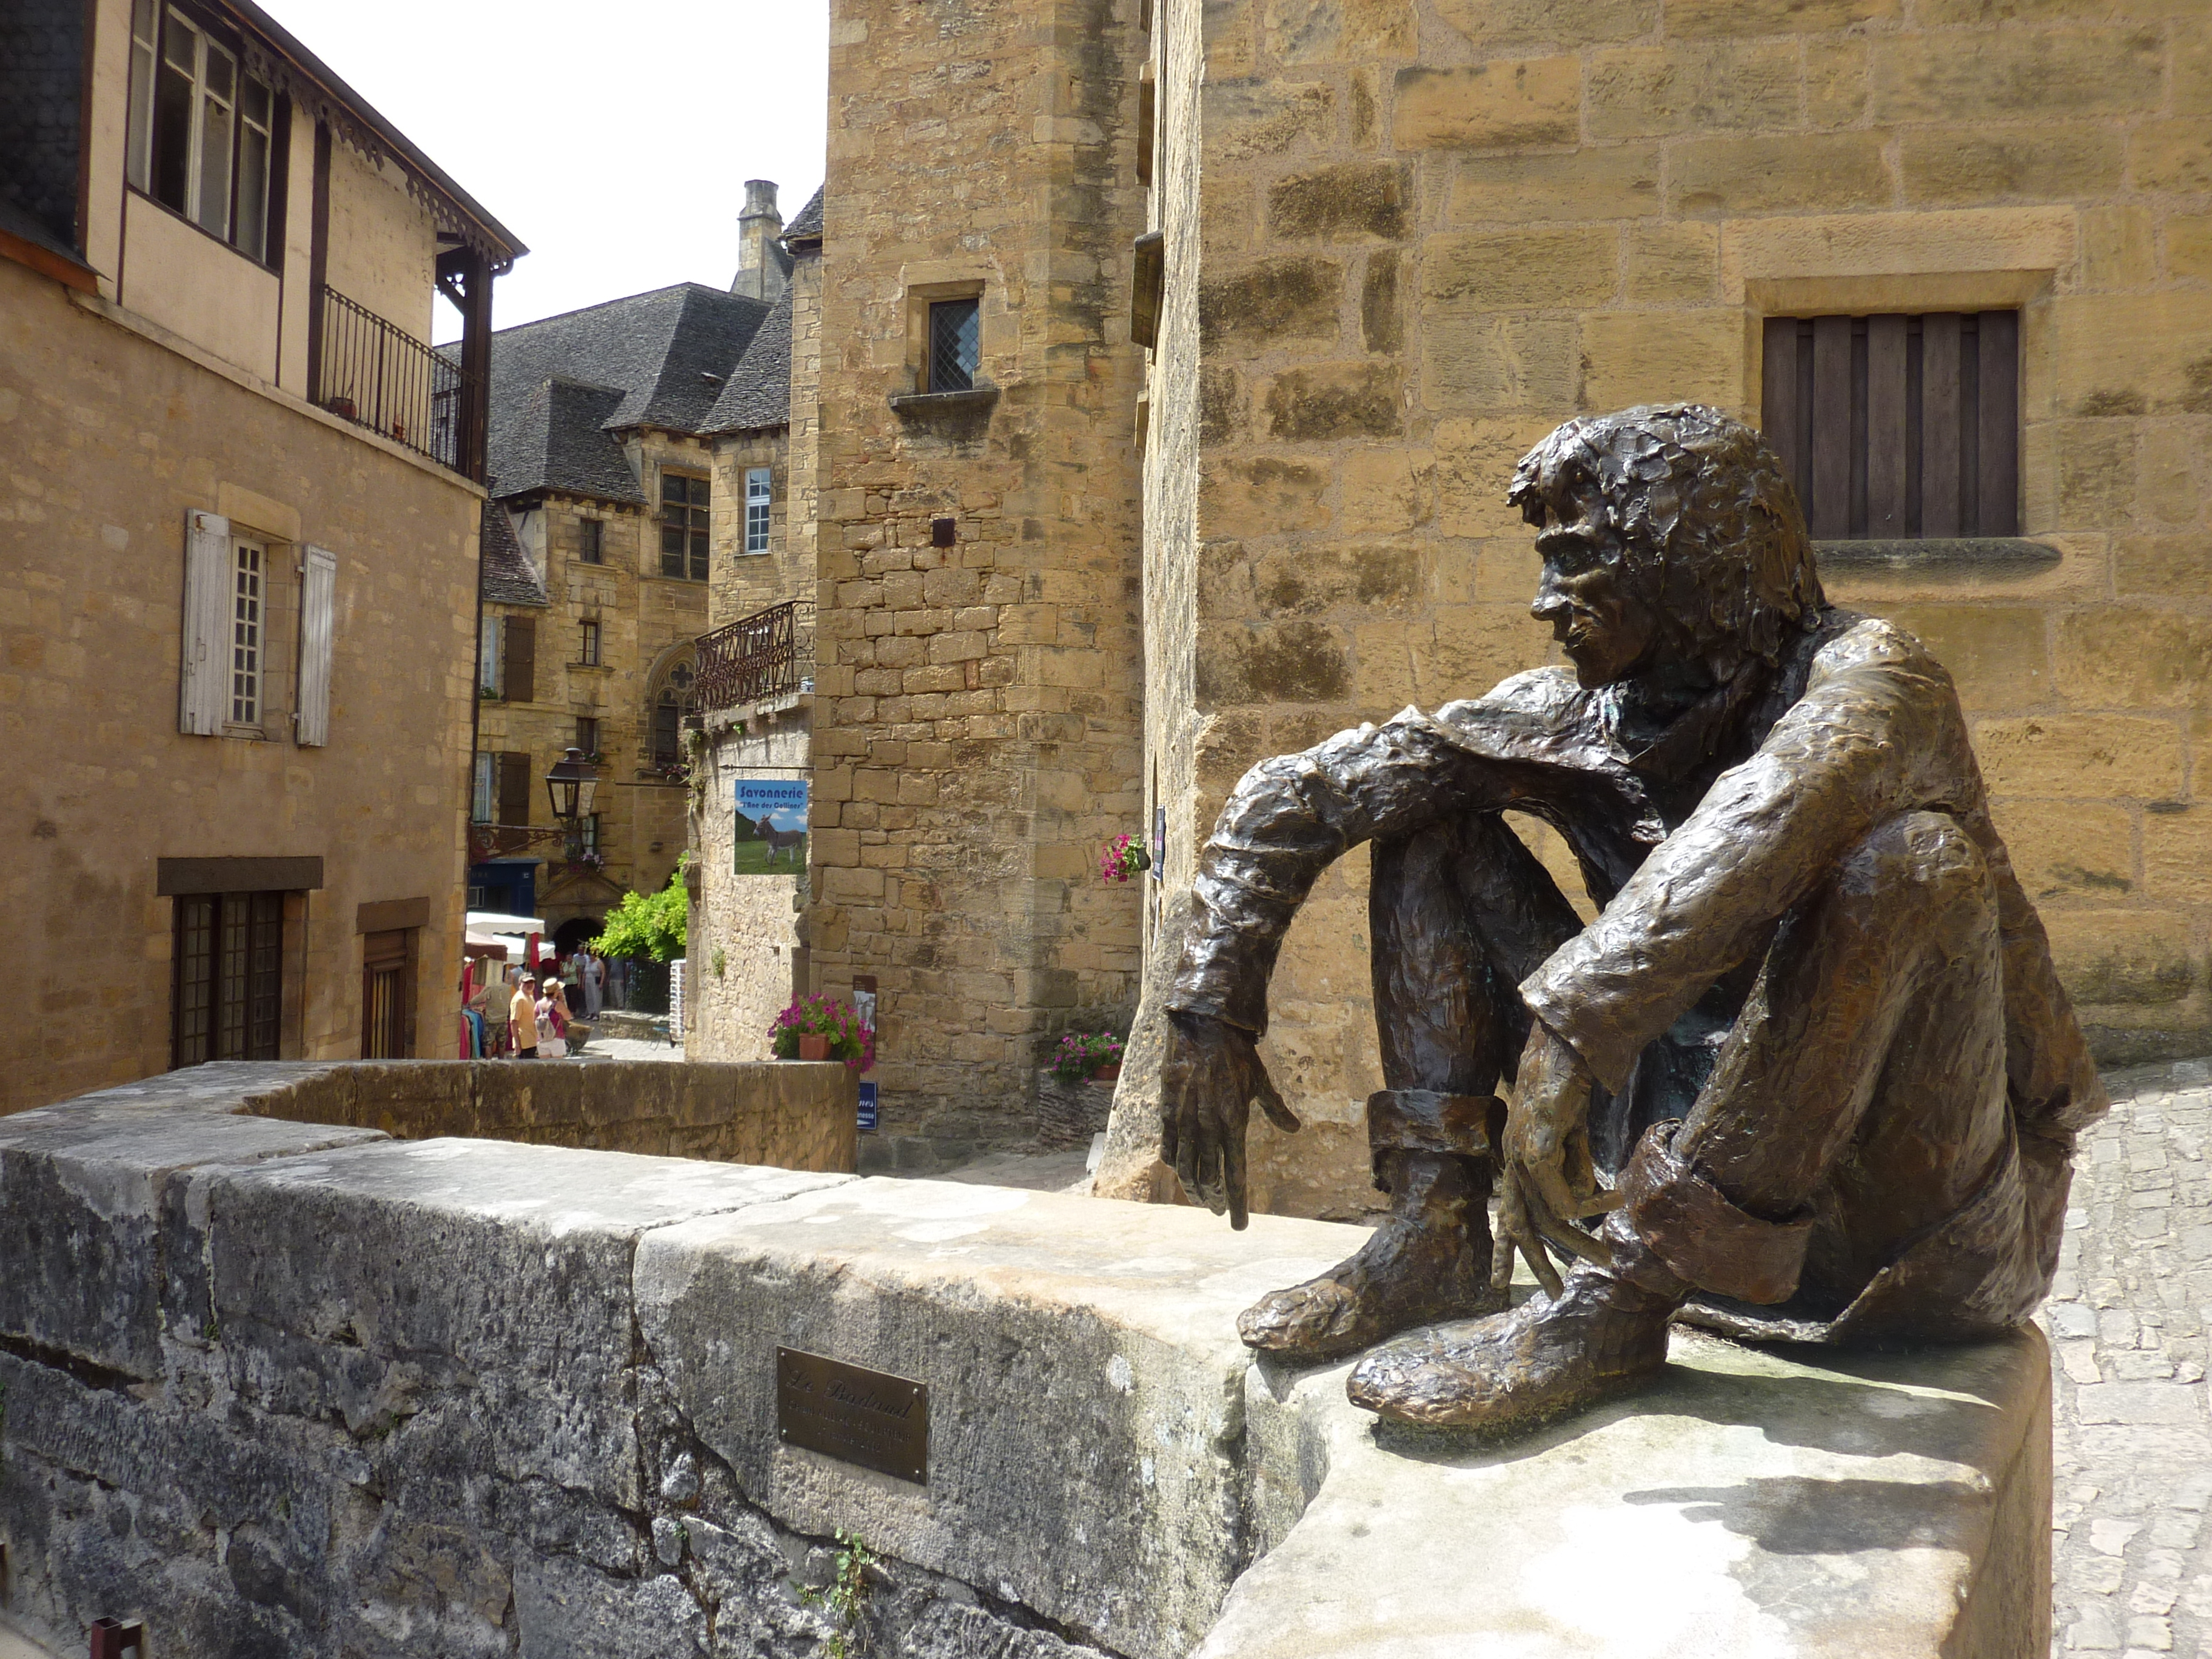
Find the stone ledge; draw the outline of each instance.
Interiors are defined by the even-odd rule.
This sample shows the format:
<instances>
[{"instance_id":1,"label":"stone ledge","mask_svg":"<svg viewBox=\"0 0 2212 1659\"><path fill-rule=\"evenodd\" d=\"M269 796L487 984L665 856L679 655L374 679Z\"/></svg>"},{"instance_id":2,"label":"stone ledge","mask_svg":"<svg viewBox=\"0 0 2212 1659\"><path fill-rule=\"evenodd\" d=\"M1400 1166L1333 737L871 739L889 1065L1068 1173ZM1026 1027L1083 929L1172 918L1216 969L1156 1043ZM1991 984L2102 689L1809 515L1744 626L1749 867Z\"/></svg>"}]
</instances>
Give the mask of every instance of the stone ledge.
<instances>
[{"instance_id":1,"label":"stone ledge","mask_svg":"<svg viewBox=\"0 0 2212 1659\"><path fill-rule=\"evenodd\" d=\"M161 1650L424 1655L518 1650L524 1659L800 1650L828 1632L791 1595L811 1543L847 1528L884 1554L881 1648L921 1659L1066 1659L1073 1646L1139 1659L1391 1659L1472 1652L1524 1659L2039 1654L2048 1639L2049 1376L2039 1335L1905 1357L1752 1350L1684 1333L1666 1374L1638 1395L1504 1448L1384 1436L1343 1400L1341 1367L1289 1373L1249 1363L1232 1320L1255 1296L1346 1255L1358 1229L1264 1216L1237 1234L1205 1212L930 1182L883 1181L485 1141L401 1141L237 1114L313 1067L210 1067L0 1122L0 1226L107 1263L129 1320L104 1325L50 1276L9 1282L0 1303L0 1533L10 1543L8 1617L69 1651L94 1614L145 1618ZM781 1344L917 1378L931 1389L930 1481L917 1486L781 1443L769 1379Z\"/></svg>"},{"instance_id":2,"label":"stone ledge","mask_svg":"<svg viewBox=\"0 0 2212 1659\"><path fill-rule=\"evenodd\" d=\"M1815 558L1822 574L1843 577L1907 575L1953 580L1979 578L1993 580L2023 578L2057 567L2063 559L2060 550L2046 543L2026 538L1897 538L1815 541Z\"/></svg>"}]
</instances>

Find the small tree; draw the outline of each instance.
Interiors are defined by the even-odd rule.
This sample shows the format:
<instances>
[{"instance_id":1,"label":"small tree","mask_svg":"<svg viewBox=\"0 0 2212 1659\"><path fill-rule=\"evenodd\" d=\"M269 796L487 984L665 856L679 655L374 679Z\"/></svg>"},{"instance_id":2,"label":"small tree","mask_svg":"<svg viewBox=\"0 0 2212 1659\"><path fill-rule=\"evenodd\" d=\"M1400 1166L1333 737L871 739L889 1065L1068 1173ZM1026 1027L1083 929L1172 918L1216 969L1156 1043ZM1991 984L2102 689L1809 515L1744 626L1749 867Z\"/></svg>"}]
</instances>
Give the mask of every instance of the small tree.
<instances>
[{"instance_id":1,"label":"small tree","mask_svg":"<svg viewBox=\"0 0 2212 1659\"><path fill-rule=\"evenodd\" d=\"M688 902L684 884L684 866L690 860L686 854L664 890L652 895L626 892L616 910L606 918L602 932L590 947L603 957L631 958L647 957L663 964L684 955L687 946Z\"/></svg>"}]
</instances>

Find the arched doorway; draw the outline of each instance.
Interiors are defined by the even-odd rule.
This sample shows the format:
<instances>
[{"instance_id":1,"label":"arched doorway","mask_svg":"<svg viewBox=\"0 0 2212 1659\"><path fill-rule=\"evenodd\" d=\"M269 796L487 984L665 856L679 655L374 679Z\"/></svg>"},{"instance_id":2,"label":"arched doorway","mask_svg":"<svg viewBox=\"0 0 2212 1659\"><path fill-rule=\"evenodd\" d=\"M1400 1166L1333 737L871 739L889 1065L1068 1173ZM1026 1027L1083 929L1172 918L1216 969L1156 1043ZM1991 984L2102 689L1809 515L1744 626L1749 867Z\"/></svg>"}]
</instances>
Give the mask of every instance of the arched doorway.
<instances>
[{"instance_id":1,"label":"arched doorway","mask_svg":"<svg viewBox=\"0 0 2212 1659\"><path fill-rule=\"evenodd\" d=\"M577 915L562 922L554 930L553 946L562 956L569 955L586 945L602 931L604 921L602 918Z\"/></svg>"}]
</instances>

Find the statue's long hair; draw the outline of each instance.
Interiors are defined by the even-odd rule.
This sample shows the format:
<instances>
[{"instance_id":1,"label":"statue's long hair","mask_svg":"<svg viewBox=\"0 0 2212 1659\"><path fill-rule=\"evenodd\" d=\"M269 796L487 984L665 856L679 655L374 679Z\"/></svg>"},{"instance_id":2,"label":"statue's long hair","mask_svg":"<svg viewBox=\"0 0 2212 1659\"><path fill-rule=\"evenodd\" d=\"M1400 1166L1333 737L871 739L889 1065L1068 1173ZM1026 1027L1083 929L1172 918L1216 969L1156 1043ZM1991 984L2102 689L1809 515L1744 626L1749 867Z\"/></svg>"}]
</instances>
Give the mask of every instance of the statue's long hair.
<instances>
[{"instance_id":1,"label":"statue's long hair","mask_svg":"<svg viewBox=\"0 0 2212 1659\"><path fill-rule=\"evenodd\" d=\"M1655 605L1677 653L1706 661L1725 675L1750 656L1774 663L1790 634L1811 623L1826 605L1802 511L1778 457L1757 430L1711 406L1686 404L1648 405L1564 423L1519 461L1508 498L1531 524L1542 526L1547 508L1566 518L1586 485L1602 496L1629 580Z\"/></svg>"}]
</instances>

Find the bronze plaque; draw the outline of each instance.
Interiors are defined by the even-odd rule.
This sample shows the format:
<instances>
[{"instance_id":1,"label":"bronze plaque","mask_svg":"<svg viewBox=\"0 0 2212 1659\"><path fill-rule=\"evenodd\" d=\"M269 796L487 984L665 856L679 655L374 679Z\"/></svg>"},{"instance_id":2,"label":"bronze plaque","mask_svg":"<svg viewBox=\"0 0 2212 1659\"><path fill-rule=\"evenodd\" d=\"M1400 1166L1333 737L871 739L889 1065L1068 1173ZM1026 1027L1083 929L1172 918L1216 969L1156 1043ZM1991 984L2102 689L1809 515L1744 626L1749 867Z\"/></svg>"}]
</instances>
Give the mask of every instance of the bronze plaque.
<instances>
[{"instance_id":1,"label":"bronze plaque","mask_svg":"<svg viewBox=\"0 0 2212 1659\"><path fill-rule=\"evenodd\" d=\"M777 1417L781 1440L916 1483L927 1484L928 1402L926 1384L805 1352L780 1347L777 1352Z\"/></svg>"}]
</instances>

